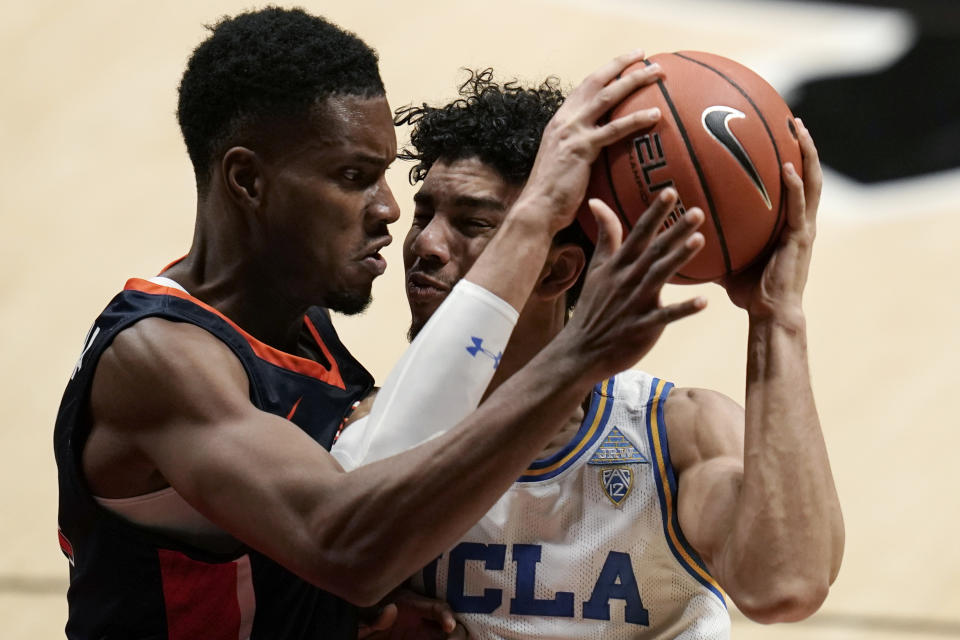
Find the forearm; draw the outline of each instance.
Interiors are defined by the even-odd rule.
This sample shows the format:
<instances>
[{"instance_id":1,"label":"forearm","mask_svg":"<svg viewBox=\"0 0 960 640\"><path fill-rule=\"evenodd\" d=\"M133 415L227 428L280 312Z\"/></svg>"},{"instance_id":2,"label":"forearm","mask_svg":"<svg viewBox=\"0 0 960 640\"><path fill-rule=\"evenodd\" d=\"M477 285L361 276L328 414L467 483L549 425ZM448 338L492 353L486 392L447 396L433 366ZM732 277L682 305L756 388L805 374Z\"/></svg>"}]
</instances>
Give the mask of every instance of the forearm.
<instances>
[{"instance_id":1,"label":"forearm","mask_svg":"<svg viewBox=\"0 0 960 640\"><path fill-rule=\"evenodd\" d=\"M397 454L439 435L453 427L477 407L495 371L518 318L518 311L499 298L471 282L461 281L426 324L391 372L376 398L369 416L361 423L352 424L331 451L346 471Z\"/></svg>"},{"instance_id":2,"label":"forearm","mask_svg":"<svg viewBox=\"0 0 960 640\"><path fill-rule=\"evenodd\" d=\"M346 474L325 492L327 501L316 512L320 548L332 550L351 572L347 578L361 593L346 594L362 601L373 601L451 546L493 505L549 440L558 427L577 407L593 382L583 378L582 367L559 345L551 345L494 393L475 412L448 433L397 456L368 465ZM336 591L337 585L321 585Z\"/></svg>"},{"instance_id":3,"label":"forearm","mask_svg":"<svg viewBox=\"0 0 960 640\"><path fill-rule=\"evenodd\" d=\"M784 619L802 615L803 611L792 611L789 602L797 597L818 607L839 568L844 538L842 516L809 379L805 323L799 309L788 317L782 314L750 321L748 346L743 483L730 538L724 556L724 569L731 592L741 591L748 602L756 597L785 606Z\"/></svg>"}]
</instances>

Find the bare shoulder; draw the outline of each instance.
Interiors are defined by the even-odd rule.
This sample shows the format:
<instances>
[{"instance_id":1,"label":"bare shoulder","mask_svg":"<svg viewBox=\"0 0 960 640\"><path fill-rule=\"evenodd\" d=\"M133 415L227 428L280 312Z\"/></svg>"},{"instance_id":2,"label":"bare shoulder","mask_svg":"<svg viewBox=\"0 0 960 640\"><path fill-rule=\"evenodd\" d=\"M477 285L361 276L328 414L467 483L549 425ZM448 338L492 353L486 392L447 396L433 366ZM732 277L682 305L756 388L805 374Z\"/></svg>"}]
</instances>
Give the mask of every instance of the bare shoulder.
<instances>
[{"instance_id":1,"label":"bare shoulder","mask_svg":"<svg viewBox=\"0 0 960 640\"><path fill-rule=\"evenodd\" d=\"M672 462L679 471L702 461L719 457L734 456L743 457L744 410L738 403L722 393L702 388L675 388L669 395L664 408L664 415Z\"/></svg>"},{"instance_id":2,"label":"bare shoulder","mask_svg":"<svg viewBox=\"0 0 960 640\"><path fill-rule=\"evenodd\" d=\"M110 422L119 425L141 425L170 412L217 400L225 395L230 398L238 393L245 397L248 384L245 372L239 360L227 346L204 329L191 324L147 317L119 333L97 363L91 394L91 408L95 423Z\"/></svg>"},{"instance_id":3,"label":"bare shoulder","mask_svg":"<svg viewBox=\"0 0 960 640\"><path fill-rule=\"evenodd\" d=\"M248 383L241 363L227 346L206 331L194 325L157 318L146 318L121 331L101 356L96 366L89 399L91 430L83 446L83 470L91 489L98 495L108 497L139 495L167 486L166 480L157 472L154 456L180 425L195 424L237 414L248 397Z\"/></svg>"}]
</instances>

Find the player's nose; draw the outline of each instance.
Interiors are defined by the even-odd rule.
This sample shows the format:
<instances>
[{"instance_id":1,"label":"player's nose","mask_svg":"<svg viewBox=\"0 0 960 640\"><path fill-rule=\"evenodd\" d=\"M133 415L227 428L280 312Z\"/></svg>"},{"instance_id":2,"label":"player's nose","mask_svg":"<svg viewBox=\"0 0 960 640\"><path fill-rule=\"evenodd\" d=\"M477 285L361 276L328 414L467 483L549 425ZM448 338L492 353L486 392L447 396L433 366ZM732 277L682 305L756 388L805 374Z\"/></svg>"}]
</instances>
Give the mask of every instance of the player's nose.
<instances>
[{"instance_id":1,"label":"player's nose","mask_svg":"<svg viewBox=\"0 0 960 640\"><path fill-rule=\"evenodd\" d=\"M438 217L434 217L428 224L419 231L411 244L411 250L418 258L434 260L446 264L450 258L450 250L446 230Z\"/></svg>"},{"instance_id":2,"label":"player's nose","mask_svg":"<svg viewBox=\"0 0 960 640\"><path fill-rule=\"evenodd\" d=\"M370 227L374 229L379 229L384 226L394 223L399 219L400 213L400 208L391 190L385 180L382 179L375 198L368 208L367 218Z\"/></svg>"}]
</instances>

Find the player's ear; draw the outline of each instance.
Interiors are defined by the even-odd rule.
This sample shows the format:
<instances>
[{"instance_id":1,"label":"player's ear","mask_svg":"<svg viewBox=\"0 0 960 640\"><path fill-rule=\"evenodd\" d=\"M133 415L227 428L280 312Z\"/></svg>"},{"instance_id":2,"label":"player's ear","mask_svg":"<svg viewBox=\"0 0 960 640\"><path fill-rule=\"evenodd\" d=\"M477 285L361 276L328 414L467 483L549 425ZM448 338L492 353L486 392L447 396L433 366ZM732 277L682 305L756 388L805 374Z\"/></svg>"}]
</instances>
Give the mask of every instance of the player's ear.
<instances>
[{"instance_id":1,"label":"player's ear","mask_svg":"<svg viewBox=\"0 0 960 640\"><path fill-rule=\"evenodd\" d=\"M545 265L540 275L534 294L545 300L551 300L563 295L576 283L581 273L586 266L586 259L583 249L575 244L563 244L551 248Z\"/></svg>"},{"instance_id":2,"label":"player's ear","mask_svg":"<svg viewBox=\"0 0 960 640\"><path fill-rule=\"evenodd\" d=\"M246 209L257 210L262 202L264 186L264 174L261 160L255 152L245 147L238 146L231 148L225 152L221 160L221 174L224 186L230 199Z\"/></svg>"}]
</instances>

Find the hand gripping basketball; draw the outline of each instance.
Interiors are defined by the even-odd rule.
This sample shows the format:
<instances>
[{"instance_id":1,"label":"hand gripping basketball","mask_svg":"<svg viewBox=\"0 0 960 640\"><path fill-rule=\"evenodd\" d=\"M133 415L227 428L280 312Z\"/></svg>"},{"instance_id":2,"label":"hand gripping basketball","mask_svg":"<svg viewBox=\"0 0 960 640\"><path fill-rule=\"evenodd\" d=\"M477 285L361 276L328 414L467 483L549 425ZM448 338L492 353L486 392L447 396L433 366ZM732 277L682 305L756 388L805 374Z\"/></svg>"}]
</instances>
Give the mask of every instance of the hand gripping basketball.
<instances>
[{"instance_id":1,"label":"hand gripping basketball","mask_svg":"<svg viewBox=\"0 0 960 640\"><path fill-rule=\"evenodd\" d=\"M705 52L660 53L623 72L657 62L665 71L666 77L633 93L611 111L611 119L654 107L662 109L663 117L653 126L629 136L602 151L591 176L587 194L605 200L620 216L627 228L660 190L670 185L680 194L674 211L667 217L667 227L694 205L705 211L706 221L701 229L706 239L705 248L673 278L678 284L714 281L745 270L768 257L785 222L786 192L779 168L788 161L801 169L796 127L788 105L764 79L750 69L730 59ZM583 212L582 224L589 237L593 235L593 217Z\"/></svg>"},{"instance_id":2,"label":"hand gripping basketball","mask_svg":"<svg viewBox=\"0 0 960 640\"><path fill-rule=\"evenodd\" d=\"M651 349L667 324L696 313L706 307L706 300L700 296L663 307L659 298L663 285L704 247L704 236L697 230L705 218L703 212L695 207L663 233L658 233L665 218L676 204L677 192L669 188L662 191L638 219L635 225L621 243L622 227L615 213L599 199L590 200L589 205L598 226L597 247L590 264L582 293L572 319L561 333L572 339L584 361L592 363L594 380L599 380L631 367Z\"/></svg>"},{"instance_id":3,"label":"hand gripping basketball","mask_svg":"<svg viewBox=\"0 0 960 640\"><path fill-rule=\"evenodd\" d=\"M641 109L601 123L612 107L640 88L656 81L661 75L659 65L641 66L620 77L625 69L643 59L643 52L638 50L618 57L593 73L571 92L545 128L535 162L521 198L535 203L533 210L550 213L550 233L555 233L572 222L583 199L592 166L602 148L637 130L651 127L660 117L660 109Z\"/></svg>"},{"instance_id":4,"label":"hand gripping basketball","mask_svg":"<svg viewBox=\"0 0 960 640\"><path fill-rule=\"evenodd\" d=\"M768 260L742 273L730 276L722 282L732 302L745 309L755 318L770 317L778 312L785 321L802 322L801 304L810 264L813 243L816 233L816 218L822 186L822 174L817 151L812 138L800 119L796 120L803 165L803 179L792 163L785 163L782 169L783 179L786 186L786 223L772 254Z\"/></svg>"}]
</instances>

